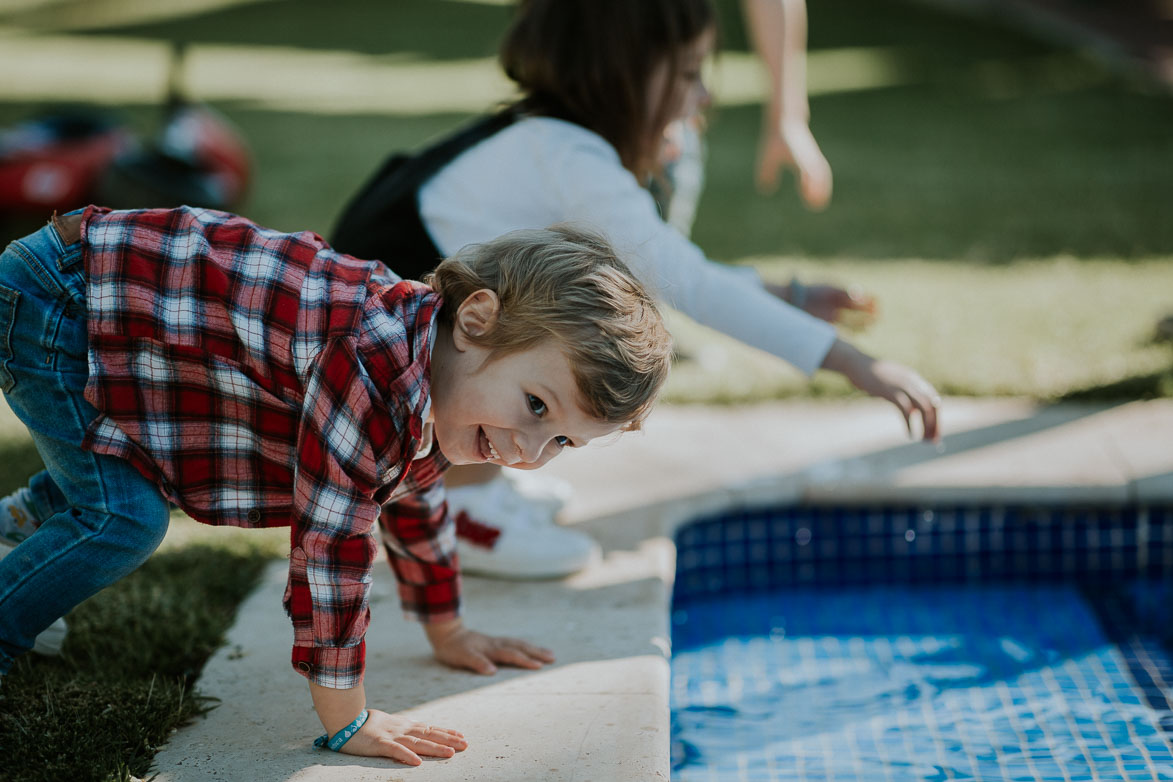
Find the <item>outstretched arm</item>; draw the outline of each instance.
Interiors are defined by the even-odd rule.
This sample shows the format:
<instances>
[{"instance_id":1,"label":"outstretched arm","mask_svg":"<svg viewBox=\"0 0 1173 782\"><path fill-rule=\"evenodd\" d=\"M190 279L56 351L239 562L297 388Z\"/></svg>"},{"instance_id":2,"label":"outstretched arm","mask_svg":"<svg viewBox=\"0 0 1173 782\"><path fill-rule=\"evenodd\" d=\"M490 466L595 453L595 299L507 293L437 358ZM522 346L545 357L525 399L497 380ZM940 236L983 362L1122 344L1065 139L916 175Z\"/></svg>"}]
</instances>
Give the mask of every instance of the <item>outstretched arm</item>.
<instances>
[{"instance_id":1,"label":"outstretched arm","mask_svg":"<svg viewBox=\"0 0 1173 782\"><path fill-rule=\"evenodd\" d=\"M832 190L831 168L810 131L806 68L807 19L805 0L742 0L749 36L767 71L770 90L763 117L756 174L757 187L763 192L772 192L777 188L780 172L785 167L792 167L798 175L799 193L808 207L816 210L825 208L830 201Z\"/></svg>"},{"instance_id":2,"label":"outstretched arm","mask_svg":"<svg viewBox=\"0 0 1173 782\"><path fill-rule=\"evenodd\" d=\"M941 435L939 424L940 397L935 388L913 370L898 363L874 358L864 353L845 341L837 339L825 357L822 368L841 373L855 386L867 394L888 400L898 408L905 420L911 436L913 432L912 420L919 415L922 425L922 439L939 443Z\"/></svg>"}]
</instances>

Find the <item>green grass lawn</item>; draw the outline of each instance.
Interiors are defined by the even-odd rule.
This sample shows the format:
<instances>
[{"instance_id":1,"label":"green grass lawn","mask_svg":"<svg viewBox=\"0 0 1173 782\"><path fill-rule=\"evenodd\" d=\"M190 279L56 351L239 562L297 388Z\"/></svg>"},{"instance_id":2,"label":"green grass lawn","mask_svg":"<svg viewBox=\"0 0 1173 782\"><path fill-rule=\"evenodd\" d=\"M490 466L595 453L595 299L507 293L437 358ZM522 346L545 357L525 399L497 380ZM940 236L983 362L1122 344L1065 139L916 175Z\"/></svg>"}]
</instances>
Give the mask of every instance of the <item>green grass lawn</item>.
<instances>
[{"instance_id":1,"label":"green grass lawn","mask_svg":"<svg viewBox=\"0 0 1173 782\"><path fill-rule=\"evenodd\" d=\"M766 277L857 284L880 298L881 318L870 331L850 337L871 352L913 365L947 394L1120 400L1173 394L1173 350L1150 339L1157 319L1173 311L1173 103L1168 92L1120 75L1073 52L979 20L959 18L896 0L821 0L810 4L811 124L835 171L835 197L829 210L816 215L802 209L789 181L774 197L755 195L751 183L759 113L744 79L753 74L733 0L721 0L724 52L713 74L719 103L711 122L709 180L693 237L718 261L754 264ZM418 146L509 95L490 61L509 14L500 4L454 0L274 0L200 4L206 11L183 14L180 0L133 3L0 3L0 127L64 100L86 100L114 109L145 131L158 120L169 42L188 44L188 88L233 119L253 147L257 172L244 214L276 228L328 232L345 201L390 151ZM208 529L179 518L163 548L138 574L76 609L64 658L24 660L0 690L1 778L6 780L119 779L145 774L154 750L172 728L207 707L193 681L266 559L281 554L285 535ZM843 381L818 375L811 383L781 363L673 316L681 356L667 394L677 402L735 402L801 394L840 396L852 393ZM31 443L6 412L0 415L0 493L17 487L40 465ZM39 222L40 216L3 222L0 239L14 238Z\"/></svg>"},{"instance_id":2,"label":"green grass lawn","mask_svg":"<svg viewBox=\"0 0 1173 782\"><path fill-rule=\"evenodd\" d=\"M238 606L255 583L263 567L285 536L220 534L192 529L196 523L177 515L172 536L137 572L79 606L68 616L69 634L62 656L51 658L27 655L19 660L0 691L0 740L5 756L0 778L7 780L81 781L129 780L131 775L145 777L155 753L175 728L216 705L193 687L205 662L221 643Z\"/></svg>"},{"instance_id":3,"label":"green grass lawn","mask_svg":"<svg viewBox=\"0 0 1173 782\"><path fill-rule=\"evenodd\" d=\"M890 260L828 259L752 259L764 277L782 282L795 272L805 278L857 284L876 295L882 303L880 317L867 332L846 335L868 352L915 366L946 395L1025 396L1048 401L1076 398L1088 401L1145 398L1173 395L1173 349L1153 339L1157 318L1173 312L1173 265L1163 258L1128 262L1060 256L1015 262L1011 267L995 264L943 264L921 259ZM805 394L838 397L851 391L841 377L820 372L811 382L786 365L677 316L673 319L678 348L688 359L678 363L669 379L668 398L682 402L742 401Z\"/></svg>"}]
</instances>

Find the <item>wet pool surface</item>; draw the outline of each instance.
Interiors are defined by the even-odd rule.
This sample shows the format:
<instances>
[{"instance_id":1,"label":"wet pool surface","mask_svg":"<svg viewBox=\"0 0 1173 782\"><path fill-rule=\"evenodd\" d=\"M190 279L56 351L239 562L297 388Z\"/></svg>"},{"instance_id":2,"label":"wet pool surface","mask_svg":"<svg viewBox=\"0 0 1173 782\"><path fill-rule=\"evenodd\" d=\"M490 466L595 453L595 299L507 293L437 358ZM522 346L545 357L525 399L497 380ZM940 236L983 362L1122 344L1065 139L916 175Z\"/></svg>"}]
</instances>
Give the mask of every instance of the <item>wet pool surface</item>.
<instances>
[{"instance_id":1,"label":"wet pool surface","mask_svg":"<svg viewBox=\"0 0 1173 782\"><path fill-rule=\"evenodd\" d=\"M1165 573L1168 514L1106 512L1073 518L1057 513L984 513L934 512L927 527L925 509L903 509L860 523L859 513L797 510L706 520L678 535L678 577L672 617L673 778L679 780L971 780L1008 781L1173 780L1173 668L1168 654L1173 590ZM932 563L943 547L962 554L947 571ZM989 555L992 528L1000 528L998 556ZM1040 555L1068 565L1047 570ZM1024 528L1031 533L1012 546L1008 541ZM1016 558L1026 579L1007 569ZM753 557L755 545L775 555ZM942 542L955 532L957 547Z\"/></svg>"}]
</instances>

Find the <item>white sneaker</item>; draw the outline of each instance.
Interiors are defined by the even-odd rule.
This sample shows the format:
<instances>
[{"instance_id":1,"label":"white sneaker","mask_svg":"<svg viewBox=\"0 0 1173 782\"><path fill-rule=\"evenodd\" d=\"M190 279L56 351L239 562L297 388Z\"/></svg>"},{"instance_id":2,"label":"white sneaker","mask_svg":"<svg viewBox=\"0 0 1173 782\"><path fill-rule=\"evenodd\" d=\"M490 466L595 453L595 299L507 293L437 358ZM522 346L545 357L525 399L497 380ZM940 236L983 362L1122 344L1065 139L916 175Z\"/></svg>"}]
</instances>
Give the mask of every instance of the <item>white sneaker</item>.
<instances>
[{"instance_id":1,"label":"white sneaker","mask_svg":"<svg viewBox=\"0 0 1173 782\"><path fill-rule=\"evenodd\" d=\"M59 618L45 630L36 637L32 651L38 654L49 656L55 656L60 655L68 630L64 618ZM0 538L0 561L15 549Z\"/></svg>"},{"instance_id":2,"label":"white sneaker","mask_svg":"<svg viewBox=\"0 0 1173 782\"><path fill-rule=\"evenodd\" d=\"M528 500L517 492L507 479L499 477L486 483L461 486L448 491L449 506L457 524L457 550L462 571L471 574L510 579L560 578L576 572L600 556L600 547L588 535L557 525L548 507Z\"/></svg>"},{"instance_id":3,"label":"white sneaker","mask_svg":"<svg viewBox=\"0 0 1173 782\"><path fill-rule=\"evenodd\" d=\"M5 543L10 546L15 546L32 534L41 521L32 510L28 487L19 489L6 497L0 498L0 543Z\"/></svg>"},{"instance_id":4,"label":"white sneaker","mask_svg":"<svg viewBox=\"0 0 1173 782\"><path fill-rule=\"evenodd\" d=\"M537 504L547 509L548 514L552 518L568 504L574 495L574 489L568 481L539 471L529 470L506 469L501 472L503 478L512 485L513 490L524 499Z\"/></svg>"}]
</instances>

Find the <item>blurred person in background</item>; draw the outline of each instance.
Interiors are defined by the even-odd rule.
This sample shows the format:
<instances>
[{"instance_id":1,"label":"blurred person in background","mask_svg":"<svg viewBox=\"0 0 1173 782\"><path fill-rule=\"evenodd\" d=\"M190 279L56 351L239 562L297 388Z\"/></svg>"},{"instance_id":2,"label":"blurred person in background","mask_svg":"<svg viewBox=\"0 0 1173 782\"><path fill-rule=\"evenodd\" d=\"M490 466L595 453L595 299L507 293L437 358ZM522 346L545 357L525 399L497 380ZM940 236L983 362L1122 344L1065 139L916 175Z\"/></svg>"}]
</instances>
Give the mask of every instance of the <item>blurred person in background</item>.
<instances>
[{"instance_id":1,"label":"blurred person in background","mask_svg":"<svg viewBox=\"0 0 1173 782\"><path fill-rule=\"evenodd\" d=\"M421 277L454 250L514 229L564 222L582 223L606 235L645 285L665 302L699 322L782 359L811 376L819 367L843 374L855 387L896 404L910 429L918 416L925 440L938 440L938 393L912 369L866 355L839 337L833 324L845 311L871 311L872 303L835 286L767 285L750 268L719 265L665 219L648 187L665 176L666 140L673 127L695 125L710 101L701 71L717 40L716 18L709 0L521 0L499 53L503 70L519 87L521 98L418 152L391 156L344 209L331 239L337 249L355 256L383 260L408 277ZM485 467L450 474L449 502L457 519L461 567L468 572L501 577L561 577L584 567L598 549L587 535L552 523L566 493L557 483L506 479L497 468ZM787 4L750 0L747 9L767 63L778 62L775 94L768 106L758 174L759 184L769 188L783 163L796 166L803 198L816 209L830 198L830 169L806 127L806 92L792 98L781 55L787 46L764 29L785 18Z\"/></svg>"},{"instance_id":2,"label":"blurred person in background","mask_svg":"<svg viewBox=\"0 0 1173 782\"><path fill-rule=\"evenodd\" d=\"M793 169L799 196L810 210L819 211L829 206L833 187L832 170L810 129L810 113L806 80L807 13L805 0L741 0L749 38L764 67L768 80L768 95L763 109L755 175L756 186L763 195L777 191L784 169ZM690 235L704 181L703 117L699 114L672 122L666 130L661 172L652 180L650 188L667 221L686 235ZM863 315L874 315L874 300L856 295L845 299L832 295L828 304L840 310L854 310ZM833 310L811 313L835 322L838 313Z\"/></svg>"}]
</instances>

